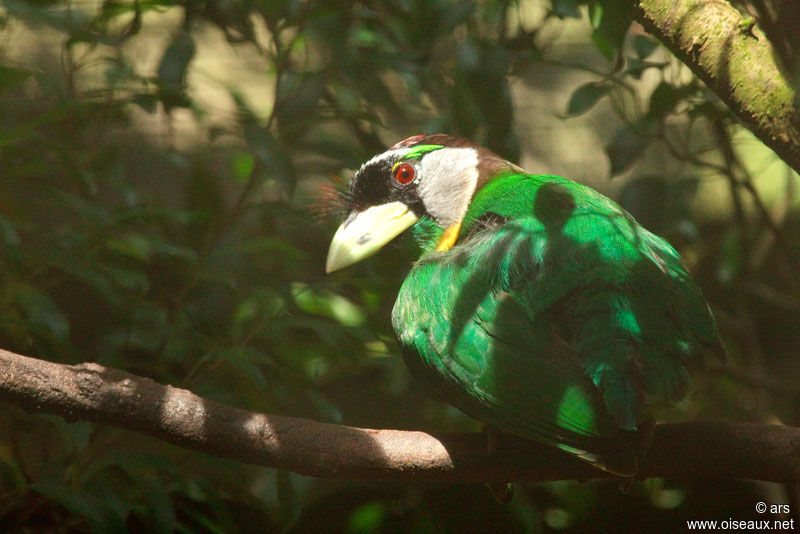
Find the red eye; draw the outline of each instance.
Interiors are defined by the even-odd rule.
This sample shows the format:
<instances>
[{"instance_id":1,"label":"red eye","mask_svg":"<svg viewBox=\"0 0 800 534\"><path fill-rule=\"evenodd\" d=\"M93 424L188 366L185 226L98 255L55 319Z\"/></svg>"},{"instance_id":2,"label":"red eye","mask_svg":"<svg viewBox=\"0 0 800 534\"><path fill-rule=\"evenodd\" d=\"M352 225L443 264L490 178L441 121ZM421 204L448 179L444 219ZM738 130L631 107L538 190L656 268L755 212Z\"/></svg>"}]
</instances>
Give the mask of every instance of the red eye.
<instances>
[{"instance_id":1,"label":"red eye","mask_svg":"<svg viewBox=\"0 0 800 534\"><path fill-rule=\"evenodd\" d=\"M415 175L415 170L413 166L409 164L402 164L396 169L395 174L395 178L398 183L405 185L409 183L414 179Z\"/></svg>"}]
</instances>

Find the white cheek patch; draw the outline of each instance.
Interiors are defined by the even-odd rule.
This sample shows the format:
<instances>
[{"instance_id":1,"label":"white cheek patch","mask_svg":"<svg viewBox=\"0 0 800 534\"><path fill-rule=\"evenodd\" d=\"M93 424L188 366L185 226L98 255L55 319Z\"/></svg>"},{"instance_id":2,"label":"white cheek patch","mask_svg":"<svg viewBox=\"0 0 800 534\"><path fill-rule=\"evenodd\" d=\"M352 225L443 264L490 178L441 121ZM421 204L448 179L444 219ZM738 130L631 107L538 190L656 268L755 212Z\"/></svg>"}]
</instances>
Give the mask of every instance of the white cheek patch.
<instances>
[{"instance_id":1,"label":"white cheek patch","mask_svg":"<svg viewBox=\"0 0 800 534\"><path fill-rule=\"evenodd\" d=\"M463 219L476 187L478 176L478 152L473 148L442 148L427 154L422 158L420 172L418 191L427 211L441 226L446 228Z\"/></svg>"}]
</instances>

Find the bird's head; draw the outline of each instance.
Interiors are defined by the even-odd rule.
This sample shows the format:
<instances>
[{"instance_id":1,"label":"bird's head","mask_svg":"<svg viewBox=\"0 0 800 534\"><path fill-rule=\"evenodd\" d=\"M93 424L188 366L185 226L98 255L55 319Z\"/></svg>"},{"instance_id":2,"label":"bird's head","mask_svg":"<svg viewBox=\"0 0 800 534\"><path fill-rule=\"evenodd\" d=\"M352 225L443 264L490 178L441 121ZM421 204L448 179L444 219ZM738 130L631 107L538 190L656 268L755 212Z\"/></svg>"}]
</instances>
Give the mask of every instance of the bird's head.
<instances>
[{"instance_id":1,"label":"bird's head","mask_svg":"<svg viewBox=\"0 0 800 534\"><path fill-rule=\"evenodd\" d=\"M362 165L351 182L346 197L346 209L350 212L333 237L327 258L326 272L330 273L355 263L372 255L395 237L424 217L443 229L436 250L447 250L455 243L466 211L476 191L490 178L503 170L520 170L490 151L465 139L442 134L415 136L405 139Z\"/></svg>"}]
</instances>

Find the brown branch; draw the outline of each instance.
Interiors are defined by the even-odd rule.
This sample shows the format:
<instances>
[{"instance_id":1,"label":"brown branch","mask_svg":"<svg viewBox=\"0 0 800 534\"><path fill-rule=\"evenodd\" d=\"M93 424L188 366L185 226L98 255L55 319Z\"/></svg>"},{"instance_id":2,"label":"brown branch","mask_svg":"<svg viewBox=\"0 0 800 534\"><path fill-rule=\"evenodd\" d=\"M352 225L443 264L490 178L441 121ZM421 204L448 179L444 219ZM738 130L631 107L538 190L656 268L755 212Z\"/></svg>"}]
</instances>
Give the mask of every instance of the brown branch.
<instances>
[{"instance_id":1,"label":"brown branch","mask_svg":"<svg viewBox=\"0 0 800 534\"><path fill-rule=\"evenodd\" d=\"M796 171L800 173L800 98L797 85L799 78L786 71L770 41L759 28L751 25L726 0L634 0L634 17L645 29L656 37L697 75L710 88L721 98L749 129Z\"/></svg>"},{"instance_id":2,"label":"brown branch","mask_svg":"<svg viewBox=\"0 0 800 534\"><path fill-rule=\"evenodd\" d=\"M483 433L453 433L431 434L415 431L363 429L282 416L266 415L229 407L199 397L186 390L158 384L152 380L91 363L69 366L23 356L0 349L0 399L34 411L60 414L71 421L82 419L148 434L177 445L223 457L319 477L469 481L536 481L562 479L584 480L611 476L548 446L511 438L501 445L502 454L488 455ZM699 422L656 425L652 447L638 477L660 476L685 479L744 478L800 483L800 429L780 426Z\"/></svg>"}]
</instances>

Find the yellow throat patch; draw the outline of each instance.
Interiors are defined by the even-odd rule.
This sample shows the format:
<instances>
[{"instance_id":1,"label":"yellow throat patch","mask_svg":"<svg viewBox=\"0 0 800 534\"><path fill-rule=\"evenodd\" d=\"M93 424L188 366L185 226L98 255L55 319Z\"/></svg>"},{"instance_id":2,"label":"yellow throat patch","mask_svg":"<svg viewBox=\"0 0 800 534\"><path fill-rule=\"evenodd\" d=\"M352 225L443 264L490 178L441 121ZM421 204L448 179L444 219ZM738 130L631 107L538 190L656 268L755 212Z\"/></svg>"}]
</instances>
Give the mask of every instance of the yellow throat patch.
<instances>
[{"instance_id":1,"label":"yellow throat patch","mask_svg":"<svg viewBox=\"0 0 800 534\"><path fill-rule=\"evenodd\" d=\"M443 233L436 246L436 251L446 251L453 247L456 241L460 231L461 223L457 222L447 228Z\"/></svg>"}]
</instances>

